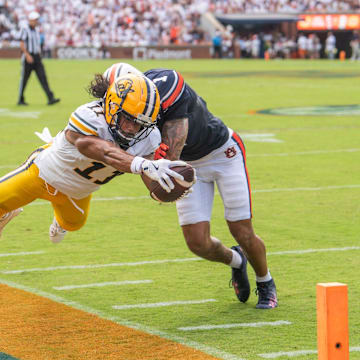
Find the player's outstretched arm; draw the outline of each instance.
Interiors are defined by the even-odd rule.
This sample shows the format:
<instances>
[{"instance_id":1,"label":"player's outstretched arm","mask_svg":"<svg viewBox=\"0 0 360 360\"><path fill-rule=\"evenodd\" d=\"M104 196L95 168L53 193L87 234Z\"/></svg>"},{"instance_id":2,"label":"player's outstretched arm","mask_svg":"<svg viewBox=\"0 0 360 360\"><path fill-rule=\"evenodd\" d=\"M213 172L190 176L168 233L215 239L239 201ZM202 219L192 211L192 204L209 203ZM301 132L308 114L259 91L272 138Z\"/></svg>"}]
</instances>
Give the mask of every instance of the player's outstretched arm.
<instances>
[{"instance_id":1,"label":"player's outstretched arm","mask_svg":"<svg viewBox=\"0 0 360 360\"><path fill-rule=\"evenodd\" d=\"M153 180L157 181L168 192L175 187L169 176L183 180L183 176L170 169L173 166L182 166L186 165L183 161L156 160L151 161L139 156L134 157L118 147L117 145L94 136L83 135L67 129L66 134L67 140L75 146L80 153L90 158L107 164L122 172L140 174L144 174Z\"/></svg>"},{"instance_id":2,"label":"player's outstretched arm","mask_svg":"<svg viewBox=\"0 0 360 360\"><path fill-rule=\"evenodd\" d=\"M131 173L131 164L134 158L134 157L114 144L98 137L94 136L83 135L76 132L70 130L66 130L66 139L77 148L79 152L87 157L104 163L113 167L119 171L124 172Z\"/></svg>"}]
</instances>

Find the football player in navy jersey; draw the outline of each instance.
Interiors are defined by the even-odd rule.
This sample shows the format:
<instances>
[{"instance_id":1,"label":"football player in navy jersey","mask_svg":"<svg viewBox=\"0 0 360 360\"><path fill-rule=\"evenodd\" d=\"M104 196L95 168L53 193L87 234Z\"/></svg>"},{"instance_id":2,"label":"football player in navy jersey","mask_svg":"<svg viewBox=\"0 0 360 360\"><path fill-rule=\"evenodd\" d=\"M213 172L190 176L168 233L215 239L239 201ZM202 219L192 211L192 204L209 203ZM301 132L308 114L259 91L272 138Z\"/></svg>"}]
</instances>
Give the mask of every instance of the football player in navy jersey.
<instances>
[{"instance_id":1,"label":"football player in navy jersey","mask_svg":"<svg viewBox=\"0 0 360 360\"><path fill-rule=\"evenodd\" d=\"M207 260L224 263L232 268L232 282L237 298L242 302L246 302L250 294L250 286L247 274L247 259L250 262L256 274L256 285L259 298L256 307L260 309L270 309L278 306L276 287L267 265L265 244L255 233L252 224L251 191L246 163L245 148L240 136L209 111L205 102L184 80L181 74L174 70L164 69L152 69L144 73L158 88L161 103L157 125L161 131L162 143L155 153L155 158L165 158L171 160L180 159L189 163L196 169L197 181L193 187L193 191L184 198L176 202L179 220L188 247L195 254ZM230 249L223 245L220 240L210 234L210 224L215 184L215 182L221 195L225 211L225 218L231 233L238 244ZM116 73L140 72L127 64L120 63L112 65L103 75L111 82Z\"/></svg>"},{"instance_id":2,"label":"football player in navy jersey","mask_svg":"<svg viewBox=\"0 0 360 360\"><path fill-rule=\"evenodd\" d=\"M166 158L172 160L182 159L196 168L197 180L192 192L186 197L176 202L179 220L188 247L195 254L205 259L230 265L232 269L232 282L238 299L242 302L246 302L251 294L246 268L248 259L255 271L257 291L259 298L256 307L260 309L270 309L278 305L275 283L268 269L264 242L255 234L252 223L251 193L248 172L246 166L245 147L239 135L228 127L217 117L210 113L205 102L184 80L181 74L174 70L164 69L153 69L143 73L155 83L159 91L161 102L160 117L157 125L162 133L162 142L167 145ZM231 233L238 244L230 249L225 246L215 237L209 234L215 182L217 184L225 209L225 218Z\"/></svg>"}]
</instances>

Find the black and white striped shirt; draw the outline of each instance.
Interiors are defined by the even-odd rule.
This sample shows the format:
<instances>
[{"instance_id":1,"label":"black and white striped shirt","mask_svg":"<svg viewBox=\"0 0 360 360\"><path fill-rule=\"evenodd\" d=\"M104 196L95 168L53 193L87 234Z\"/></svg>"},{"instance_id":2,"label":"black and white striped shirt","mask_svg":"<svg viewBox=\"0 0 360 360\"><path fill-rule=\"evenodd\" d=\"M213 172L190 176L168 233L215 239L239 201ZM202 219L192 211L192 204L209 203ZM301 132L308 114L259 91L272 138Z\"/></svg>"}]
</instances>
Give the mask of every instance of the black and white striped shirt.
<instances>
[{"instance_id":1,"label":"black and white striped shirt","mask_svg":"<svg viewBox=\"0 0 360 360\"><path fill-rule=\"evenodd\" d=\"M40 35L39 31L35 28L31 28L30 26L26 26L21 29L20 34L20 41L24 41L27 51L31 54L40 54L41 52L41 44Z\"/></svg>"}]
</instances>

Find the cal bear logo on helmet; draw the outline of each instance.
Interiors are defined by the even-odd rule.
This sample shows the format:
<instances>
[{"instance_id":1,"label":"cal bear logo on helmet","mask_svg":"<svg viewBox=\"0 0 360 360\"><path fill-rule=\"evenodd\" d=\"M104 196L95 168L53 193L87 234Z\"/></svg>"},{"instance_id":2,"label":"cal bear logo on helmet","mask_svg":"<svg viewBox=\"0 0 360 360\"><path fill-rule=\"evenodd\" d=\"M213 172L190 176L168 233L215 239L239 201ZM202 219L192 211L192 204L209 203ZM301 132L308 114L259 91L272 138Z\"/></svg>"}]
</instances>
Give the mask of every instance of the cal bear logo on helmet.
<instances>
[{"instance_id":1,"label":"cal bear logo on helmet","mask_svg":"<svg viewBox=\"0 0 360 360\"><path fill-rule=\"evenodd\" d=\"M131 79L125 78L126 79L123 78L115 82L115 89L116 93L119 98L123 98L126 97L127 94L131 92L135 92L135 90L133 88L133 82Z\"/></svg>"},{"instance_id":2,"label":"cal bear logo on helmet","mask_svg":"<svg viewBox=\"0 0 360 360\"><path fill-rule=\"evenodd\" d=\"M160 108L160 97L155 84L149 79L142 75L137 75L129 73L116 79L109 87L105 95L103 103L105 118L109 126L109 130L116 141L121 145L132 146L132 145L148 136L156 124ZM122 132L121 123L125 119L141 125L139 132L133 135Z\"/></svg>"}]
</instances>

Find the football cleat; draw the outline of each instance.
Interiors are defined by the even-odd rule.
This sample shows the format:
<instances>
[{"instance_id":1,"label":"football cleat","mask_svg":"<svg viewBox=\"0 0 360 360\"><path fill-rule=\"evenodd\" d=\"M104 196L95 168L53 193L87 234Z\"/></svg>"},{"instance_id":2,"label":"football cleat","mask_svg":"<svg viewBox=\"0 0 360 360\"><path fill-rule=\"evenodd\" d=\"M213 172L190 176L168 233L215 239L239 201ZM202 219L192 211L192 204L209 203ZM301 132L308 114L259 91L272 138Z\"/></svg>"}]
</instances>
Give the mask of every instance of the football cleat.
<instances>
[{"instance_id":1,"label":"football cleat","mask_svg":"<svg viewBox=\"0 0 360 360\"><path fill-rule=\"evenodd\" d=\"M248 279L247 270L247 259L242 251L240 246L234 246L230 249L232 249L239 253L241 257L242 261L241 267L239 269L235 268L232 268L232 277L231 281L235 291L235 293L239 301L245 303L248 299L250 295L250 284Z\"/></svg>"},{"instance_id":2,"label":"football cleat","mask_svg":"<svg viewBox=\"0 0 360 360\"><path fill-rule=\"evenodd\" d=\"M50 239L53 243L57 243L61 242L65 235L66 235L67 231L62 228L58 223L54 216L53 222L50 226L49 231L49 235Z\"/></svg>"},{"instance_id":3,"label":"football cleat","mask_svg":"<svg viewBox=\"0 0 360 360\"><path fill-rule=\"evenodd\" d=\"M7 213L2 217L0 219L0 239L3 230L7 223L13 219L15 217L20 214L23 210L22 208L18 208L18 209L13 210Z\"/></svg>"},{"instance_id":4,"label":"football cleat","mask_svg":"<svg viewBox=\"0 0 360 360\"><path fill-rule=\"evenodd\" d=\"M266 282L256 282L257 286L256 293L257 294L259 298L257 303L256 308L261 309L271 309L277 307L278 305L277 295L275 283L273 279L270 280Z\"/></svg>"}]
</instances>

